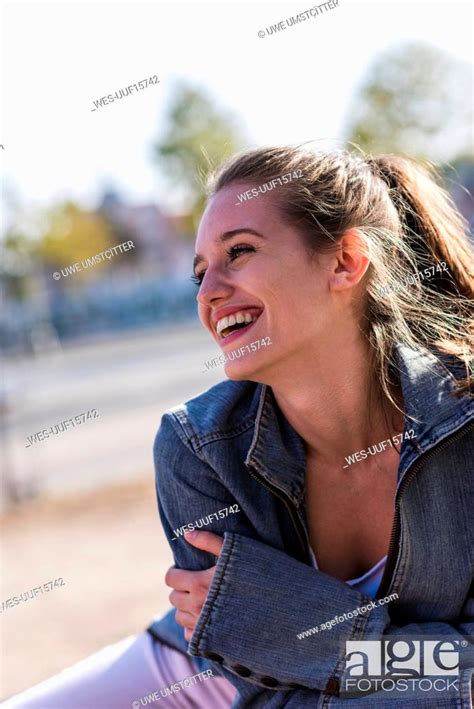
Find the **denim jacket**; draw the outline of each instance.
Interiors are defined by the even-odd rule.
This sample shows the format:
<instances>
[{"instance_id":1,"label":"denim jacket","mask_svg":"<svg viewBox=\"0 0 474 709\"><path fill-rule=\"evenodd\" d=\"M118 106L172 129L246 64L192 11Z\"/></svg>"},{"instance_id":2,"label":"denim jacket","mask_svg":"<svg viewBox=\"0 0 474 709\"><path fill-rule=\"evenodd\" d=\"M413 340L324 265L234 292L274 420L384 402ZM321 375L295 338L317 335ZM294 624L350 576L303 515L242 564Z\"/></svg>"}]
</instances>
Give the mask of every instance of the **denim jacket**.
<instances>
[{"instance_id":1,"label":"denim jacket","mask_svg":"<svg viewBox=\"0 0 474 709\"><path fill-rule=\"evenodd\" d=\"M373 599L311 566L305 502L305 449L302 439L289 424L277 405L270 387L250 382L227 380L164 414L154 445L157 498L161 520L178 568L203 570L217 563L214 557L191 546L174 530L205 518L206 529L224 537L224 543L203 609L188 646L172 611L153 622L148 631L163 642L191 655L199 668L211 668L227 678L239 691L232 707L383 707L472 707L471 686L474 663L474 400L467 394L453 395L455 373L462 375L450 359L397 346L396 352L405 404L405 432L414 429L415 436L404 435L399 465L394 528L378 599L397 593L399 598L302 640L296 634L367 604ZM392 636L456 640L459 649L459 675L447 691L426 693L417 689L388 691L377 687L353 699L341 691L346 677L346 641L380 640ZM231 506L239 512L216 514Z\"/></svg>"}]
</instances>

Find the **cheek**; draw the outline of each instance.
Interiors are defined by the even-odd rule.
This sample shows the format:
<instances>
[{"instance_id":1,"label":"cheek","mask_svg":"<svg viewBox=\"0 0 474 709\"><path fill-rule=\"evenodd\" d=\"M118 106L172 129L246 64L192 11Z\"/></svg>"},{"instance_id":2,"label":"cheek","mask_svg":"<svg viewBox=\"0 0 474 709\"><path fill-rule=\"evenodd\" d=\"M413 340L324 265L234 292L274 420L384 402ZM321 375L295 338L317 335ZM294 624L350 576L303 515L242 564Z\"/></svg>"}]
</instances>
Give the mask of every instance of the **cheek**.
<instances>
[{"instance_id":1,"label":"cheek","mask_svg":"<svg viewBox=\"0 0 474 709\"><path fill-rule=\"evenodd\" d=\"M206 322L205 317L206 308L202 305L198 303L197 308L197 310L198 316L202 325L206 326Z\"/></svg>"},{"instance_id":2,"label":"cheek","mask_svg":"<svg viewBox=\"0 0 474 709\"><path fill-rule=\"evenodd\" d=\"M295 332L301 335L308 332L321 321L321 317L328 309L327 299L320 284L310 283L301 278L295 278L288 282L282 283L280 287L276 286L271 295L270 313L276 315L276 325L284 329L287 333Z\"/></svg>"}]
</instances>

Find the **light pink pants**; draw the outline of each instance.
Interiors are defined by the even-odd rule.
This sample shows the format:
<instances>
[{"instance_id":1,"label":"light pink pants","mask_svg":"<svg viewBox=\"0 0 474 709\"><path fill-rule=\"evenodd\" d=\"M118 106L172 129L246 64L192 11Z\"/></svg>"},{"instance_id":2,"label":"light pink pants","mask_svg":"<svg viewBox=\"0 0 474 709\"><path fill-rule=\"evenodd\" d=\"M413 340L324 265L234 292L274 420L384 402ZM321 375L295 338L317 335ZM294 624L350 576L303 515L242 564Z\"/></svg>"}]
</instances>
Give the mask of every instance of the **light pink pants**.
<instances>
[{"instance_id":1,"label":"light pink pants","mask_svg":"<svg viewBox=\"0 0 474 709\"><path fill-rule=\"evenodd\" d=\"M211 677L209 671L199 674L191 658L155 640L147 633L142 633L108 646L56 675L1 703L2 709L140 709L144 706L161 709L229 709L237 692L229 681L215 673ZM170 686L193 677L191 681L182 683L182 687L171 693L164 690Z\"/></svg>"}]
</instances>

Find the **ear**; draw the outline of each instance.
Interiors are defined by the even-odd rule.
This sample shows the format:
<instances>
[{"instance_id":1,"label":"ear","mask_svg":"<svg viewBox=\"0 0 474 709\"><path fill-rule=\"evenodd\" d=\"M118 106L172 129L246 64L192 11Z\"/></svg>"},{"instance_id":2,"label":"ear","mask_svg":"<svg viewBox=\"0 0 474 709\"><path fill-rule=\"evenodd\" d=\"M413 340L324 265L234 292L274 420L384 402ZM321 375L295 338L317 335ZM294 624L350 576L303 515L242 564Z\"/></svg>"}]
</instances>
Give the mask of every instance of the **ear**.
<instances>
[{"instance_id":1,"label":"ear","mask_svg":"<svg viewBox=\"0 0 474 709\"><path fill-rule=\"evenodd\" d=\"M352 228L343 234L338 244L338 249L335 254L333 263L333 269L329 279L329 283L331 290L338 291L346 290L351 288L358 284L363 278L369 266L370 262L369 244L358 228Z\"/></svg>"}]
</instances>

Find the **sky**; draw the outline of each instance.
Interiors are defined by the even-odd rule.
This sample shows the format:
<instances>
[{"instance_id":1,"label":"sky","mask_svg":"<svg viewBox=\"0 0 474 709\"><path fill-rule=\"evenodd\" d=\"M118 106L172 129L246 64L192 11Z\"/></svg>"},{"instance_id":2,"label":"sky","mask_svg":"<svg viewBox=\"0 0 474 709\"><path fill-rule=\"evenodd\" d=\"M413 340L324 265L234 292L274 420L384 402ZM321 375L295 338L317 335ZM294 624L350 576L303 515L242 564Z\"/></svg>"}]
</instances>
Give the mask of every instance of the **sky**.
<instances>
[{"instance_id":1,"label":"sky","mask_svg":"<svg viewBox=\"0 0 474 709\"><path fill-rule=\"evenodd\" d=\"M354 93L375 54L404 40L423 40L465 62L472 61L472 11L470 3L408 0L364 2L341 0L335 8L277 33L260 38L258 32L314 6L305 0L282 3L250 0L211 3L189 2L116 3L95 1L50 3L17 1L2 3L1 114L0 128L2 188L13 189L23 203L40 208L69 197L94 208L104 187L114 185L133 202L154 200L172 210L178 199L160 177L160 166L151 163L152 143L159 136L176 79L183 78L209 91L218 104L240 118L249 145L280 144L339 137ZM156 74L161 82L92 112L94 100Z\"/></svg>"}]
</instances>

